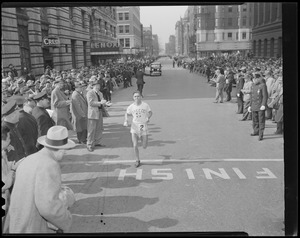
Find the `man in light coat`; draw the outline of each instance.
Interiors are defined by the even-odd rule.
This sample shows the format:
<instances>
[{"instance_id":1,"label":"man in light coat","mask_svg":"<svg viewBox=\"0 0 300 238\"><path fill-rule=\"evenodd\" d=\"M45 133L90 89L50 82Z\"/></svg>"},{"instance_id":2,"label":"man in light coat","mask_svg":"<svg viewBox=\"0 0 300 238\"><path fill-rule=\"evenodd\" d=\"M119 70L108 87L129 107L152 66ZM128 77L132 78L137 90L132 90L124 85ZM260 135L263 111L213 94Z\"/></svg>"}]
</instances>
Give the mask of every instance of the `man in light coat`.
<instances>
[{"instance_id":1,"label":"man in light coat","mask_svg":"<svg viewBox=\"0 0 300 238\"><path fill-rule=\"evenodd\" d=\"M103 132L103 117L101 109L105 104L106 100L103 99L103 95L100 91L100 86L101 82L95 78L91 81L92 87L92 89L88 91L86 97L87 97L88 107L88 120L87 129L88 133L87 138L87 150L91 152L94 151L95 146L105 146L101 144L100 143L102 138Z\"/></svg>"},{"instance_id":2,"label":"man in light coat","mask_svg":"<svg viewBox=\"0 0 300 238\"><path fill-rule=\"evenodd\" d=\"M9 229L9 233L53 233L57 232L56 228L65 232L70 229L72 222L72 216L68 208L74 204L75 200L74 193L72 192L65 193L61 183L61 171L58 161L62 160L66 149L74 148L75 143L68 139L68 132L66 128L62 126L53 126L48 130L47 135L38 138L38 142L44 146L43 149L25 158L19 165L16 171L16 178L12 192L10 205L8 213Z\"/></svg>"},{"instance_id":3,"label":"man in light coat","mask_svg":"<svg viewBox=\"0 0 300 238\"><path fill-rule=\"evenodd\" d=\"M61 90L64 85L64 82L60 79L58 79L55 83L55 87L51 94L51 110L53 110L53 113L52 117L56 124L56 125L60 125L65 126L68 130L72 130L74 128L73 127L70 121L71 117L70 110L69 106L72 100L68 100L67 96Z\"/></svg>"},{"instance_id":4,"label":"man in light coat","mask_svg":"<svg viewBox=\"0 0 300 238\"><path fill-rule=\"evenodd\" d=\"M79 82L75 82L75 90L72 94L71 99L72 97L71 108L72 118L73 128L77 133L78 144L85 144L87 141L87 116L88 106L87 101L84 95L83 94L83 88L81 83Z\"/></svg>"}]
</instances>

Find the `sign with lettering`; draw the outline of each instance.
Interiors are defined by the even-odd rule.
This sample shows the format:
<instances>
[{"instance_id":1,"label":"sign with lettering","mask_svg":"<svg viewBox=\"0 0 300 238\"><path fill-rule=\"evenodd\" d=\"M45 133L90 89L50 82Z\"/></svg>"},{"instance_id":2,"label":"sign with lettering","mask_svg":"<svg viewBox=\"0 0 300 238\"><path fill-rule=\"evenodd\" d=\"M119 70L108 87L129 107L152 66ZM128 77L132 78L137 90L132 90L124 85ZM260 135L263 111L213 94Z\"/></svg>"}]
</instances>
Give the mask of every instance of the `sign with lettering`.
<instances>
[{"instance_id":1,"label":"sign with lettering","mask_svg":"<svg viewBox=\"0 0 300 238\"><path fill-rule=\"evenodd\" d=\"M90 48L91 52L121 52L121 49L118 43L116 42L92 42Z\"/></svg>"},{"instance_id":2,"label":"sign with lettering","mask_svg":"<svg viewBox=\"0 0 300 238\"><path fill-rule=\"evenodd\" d=\"M59 47L60 45L60 39L57 37L52 37L46 36L48 37L44 37L42 43L42 47Z\"/></svg>"}]
</instances>

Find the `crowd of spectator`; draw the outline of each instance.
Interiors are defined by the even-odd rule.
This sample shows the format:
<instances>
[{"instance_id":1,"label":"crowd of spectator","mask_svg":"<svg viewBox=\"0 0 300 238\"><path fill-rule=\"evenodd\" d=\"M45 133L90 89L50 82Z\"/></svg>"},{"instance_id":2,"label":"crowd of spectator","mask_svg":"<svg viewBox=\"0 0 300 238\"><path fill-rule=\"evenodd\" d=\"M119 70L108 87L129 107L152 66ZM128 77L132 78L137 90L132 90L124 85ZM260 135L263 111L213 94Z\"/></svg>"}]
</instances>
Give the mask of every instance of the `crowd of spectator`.
<instances>
[{"instance_id":1,"label":"crowd of spectator","mask_svg":"<svg viewBox=\"0 0 300 238\"><path fill-rule=\"evenodd\" d=\"M190 73L194 73L202 76L206 78L208 83L212 86L216 86L216 98L215 103L220 98L220 102L223 102L223 92L225 92L225 101L231 101L232 99L231 95L233 87L236 87L237 113L242 115L241 121L252 120L252 113L249 112L249 108L251 104L251 89L254 85L254 79L258 77L266 87L267 91L267 101L265 111L266 119L271 120L277 123L277 129L275 134L283 134L283 71L282 67L283 65L282 58L255 58L251 55L231 54L226 54L228 53L215 56L206 57L196 60L183 60L182 67L188 69Z\"/></svg>"}]
</instances>

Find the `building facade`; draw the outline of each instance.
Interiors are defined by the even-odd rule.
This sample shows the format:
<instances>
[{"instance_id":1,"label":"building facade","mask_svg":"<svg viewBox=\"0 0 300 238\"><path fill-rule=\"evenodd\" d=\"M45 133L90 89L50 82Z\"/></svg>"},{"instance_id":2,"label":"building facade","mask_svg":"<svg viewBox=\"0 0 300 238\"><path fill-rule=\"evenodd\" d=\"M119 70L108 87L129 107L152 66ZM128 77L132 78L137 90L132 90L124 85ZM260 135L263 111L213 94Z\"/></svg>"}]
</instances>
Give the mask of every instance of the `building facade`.
<instances>
[{"instance_id":1,"label":"building facade","mask_svg":"<svg viewBox=\"0 0 300 238\"><path fill-rule=\"evenodd\" d=\"M18 7L16 8L1 8L2 22L2 70L6 71L9 64L13 64L20 75L32 70L36 76L43 74L44 70L47 65L58 70L63 70L102 63L109 59L119 57L120 53L119 48L115 46L117 42L116 33L116 11L115 7L36 7L28 8ZM118 49L112 55L110 51L113 47Z\"/></svg>"},{"instance_id":2,"label":"building facade","mask_svg":"<svg viewBox=\"0 0 300 238\"><path fill-rule=\"evenodd\" d=\"M158 36L157 34L153 34L153 56L156 57L159 55L159 47Z\"/></svg>"},{"instance_id":3,"label":"building facade","mask_svg":"<svg viewBox=\"0 0 300 238\"><path fill-rule=\"evenodd\" d=\"M183 21L181 17L180 20L176 22L175 29L175 54L178 55L183 55L184 47L183 48L184 43L183 34L184 36L183 27Z\"/></svg>"},{"instance_id":4,"label":"building facade","mask_svg":"<svg viewBox=\"0 0 300 238\"><path fill-rule=\"evenodd\" d=\"M59 70L90 65L91 61L89 56L90 52L90 46L89 21L87 20L90 13L89 9L84 7L80 8L73 8L63 7L59 8L53 7L45 8L2 8L2 65L4 72L9 64L13 64L19 73L19 75L31 70L37 75L43 74L46 64Z\"/></svg>"},{"instance_id":5,"label":"building facade","mask_svg":"<svg viewBox=\"0 0 300 238\"><path fill-rule=\"evenodd\" d=\"M142 35L140 19L140 7L117 7L117 34L118 42L123 48L123 54L127 55L128 56L136 55L139 53L142 46Z\"/></svg>"},{"instance_id":6,"label":"building facade","mask_svg":"<svg viewBox=\"0 0 300 238\"><path fill-rule=\"evenodd\" d=\"M152 25L149 26L151 27L143 27L143 40L145 52L144 55L148 57L152 57L153 53L153 40L152 29Z\"/></svg>"},{"instance_id":7,"label":"building facade","mask_svg":"<svg viewBox=\"0 0 300 238\"><path fill-rule=\"evenodd\" d=\"M282 57L282 3L278 2L256 2L250 4L253 10L252 15L252 51L255 57L265 57L263 58L272 57Z\"/></svg>"},{"instance_id":8,"label":"building facade","mask_svg":"<svg viewBox=\"0 0 300 238\"><path fill-rule=\"evenodd\" d=\"M240 5L227 5L205 6L198 6L197 19L198 24L197 27L197 56L200 57L209 56L213 54L228 53L240 52L242 54L247 54L251 49L251 33L252 35L250 20L251 22L251 5L248 3Z\"/></svg>"}]
</instances>

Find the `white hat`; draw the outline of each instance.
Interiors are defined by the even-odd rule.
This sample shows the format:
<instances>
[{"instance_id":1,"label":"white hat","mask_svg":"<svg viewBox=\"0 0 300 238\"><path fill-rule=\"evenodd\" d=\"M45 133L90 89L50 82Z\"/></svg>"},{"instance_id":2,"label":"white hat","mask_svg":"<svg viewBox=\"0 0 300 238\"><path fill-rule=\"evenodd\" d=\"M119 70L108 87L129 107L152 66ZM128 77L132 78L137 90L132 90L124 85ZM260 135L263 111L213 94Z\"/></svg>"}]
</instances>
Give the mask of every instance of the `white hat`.
<instances>
[{"instance_id":1,"label":"white hat","mask_svg":"<svg viewBox=\"0 0 300 238\"><path fill-rule=\"evenodd\" d=\"M59 126L52 126L52 127L48 129L47 135L42 136L37 139L38 143L45 146L46 147L57 149L69 149L75 147L76 143L69 139L68 138L68 131L66 127L57 125Z\"/></svg>"}]
</instances>

